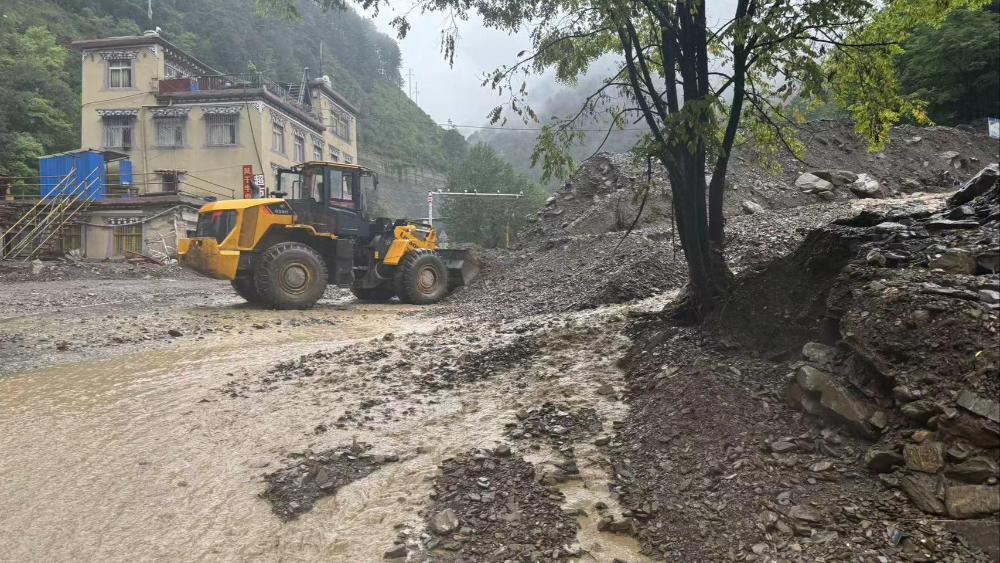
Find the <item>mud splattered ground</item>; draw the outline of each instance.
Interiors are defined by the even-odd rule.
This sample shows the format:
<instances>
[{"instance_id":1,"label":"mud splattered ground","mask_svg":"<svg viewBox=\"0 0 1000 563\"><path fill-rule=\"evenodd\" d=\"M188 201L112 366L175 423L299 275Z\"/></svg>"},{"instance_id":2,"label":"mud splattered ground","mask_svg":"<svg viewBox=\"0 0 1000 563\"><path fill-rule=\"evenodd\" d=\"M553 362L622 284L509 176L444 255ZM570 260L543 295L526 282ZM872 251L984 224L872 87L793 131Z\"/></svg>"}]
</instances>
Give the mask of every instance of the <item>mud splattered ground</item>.
<instances>
[{"instance_id":1,"label":"mud splattered ground","mask_svg":"<svg viewBox=\"0 0 1000 563\"><path fill-rule=\"evenodd\" d=\"M644 299L619 303L618 296L577 307L568 289L549 278L494 299L462 300L432 307L358 303L337 289L308 312L260 310L244 305L224 283L193 279L17 281L0 287L0 460L3 557L18 561L101 560L326 561L583 561L643 563L650 561L989 560L945 524L913 508L893 476L873 477L864 463L868 443L836 426L820 425L787 406L785 392L800 358L754 354L726 337L658 323L655 315L675 294L640 279ZM799 243L806 220L775 213L767 230L749 220L732 222L746 272ZM855 214L859 203L823 211L823 216ZM515 302L528 291L538 300Z\"/></svg>"},{"instance_id":2,"label":"mud splattered ground","mask_svg":"<svg viewBox=\"0 0 1000 563\"><path fill-rule=\"evenodd\" d=\"M503 323L463 322L448 307L422 308L398 304L364 305L333 291L316 309L304 313L253 309L240 302L225 284L204 280L150 279L10 283L0 289L5 315L0 352L6 362L0 384L0 472L5 476L0 539L8 557L18 561L167 559L376 561L400 546L414 560L454 556L428 525L432 495L448 459L467 459L478 450L508 449L492 482L512 489L522 477L547 503L533 520L532 506L524 505L524 519L504 523L521 545L516 553L596 553L598 561L642 561L636 541L599 528L595 502L621 512L610 493L608 456L593 441L607 444L613 424L624 416L623 404L607 388L621 389L624 376L615 364L629 342L621 333L629 309L662 306L662 301L583 312L526 318ZM504 543L488 516L462 540L462 553L485 556ZM558 534L534 547L534 528L547 526L550 514L564 523ZM559 436L510 437L513 429L529 424ZM351 444L371 444L371 450L349 454ZM476 474L463 485L479 489ZM137 335L134 340L112 340L123 334Z\"/></svg>"}]
</instances>

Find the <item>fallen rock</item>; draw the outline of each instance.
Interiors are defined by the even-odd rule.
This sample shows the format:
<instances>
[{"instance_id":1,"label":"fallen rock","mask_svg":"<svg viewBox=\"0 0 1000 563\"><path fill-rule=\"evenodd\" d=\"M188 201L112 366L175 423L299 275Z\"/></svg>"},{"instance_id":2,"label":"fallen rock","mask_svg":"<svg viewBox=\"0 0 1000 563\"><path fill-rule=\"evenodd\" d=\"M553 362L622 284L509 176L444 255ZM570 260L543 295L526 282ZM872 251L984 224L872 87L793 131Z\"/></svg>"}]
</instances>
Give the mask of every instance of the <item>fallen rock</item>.
<instances>
[{"instance_id":1,"label":"fallen rock","mask_svg":"<svg viewBox=\"0 0 1000 563\"><path fill-rule=\"evenodd\" d=\"M407 557L408 551L405 545L400 545L386 551L383 556L383 559L389 560L396 559L402 559Z\"/></svg>"},{"instance_id":2,"label":"fallen rock","mask_svg":"<svg viewBox=\"0 0 1000 563\"><path fill-rule=\"evenodd\" d=\"M867 174L860 174L854 182L849 185L850 191L860 198L876 198L882 196L882 190L879 182Z\"/></svg>"},{"instance_id":3,"label":"fallen rock","mask_svg":"<svg viewBox=\"0 0 1000 563\"><path fill-rule=\"evenodd\" d=\"M833 347L817 342L808 342L803 346L802 355L806 360L822 368L826 368L832 366L834 356L836 352Z\"/></svg>"},{"instance_id":4,"label":"fallen rock","mask_svg":"<svg viewBox=\"0 0 1000 563\"><path fill-rule=\"evenodd\" d=\"M843 170L838 170L828 169L826 170L817 170L812 173L813 175L829 182L835 186L841 186L851 184L859 180L859 175L849 171Z\"/></svg>"},{"instance_id":5,"label":"fallen rock","mask_svg":"<svg viewBox=\"0 0 1000 563\"><path fill-rule=\"evenodd\" d=\"M1000 561L1000 522L993 520L951 520L944 523L945 528L956 534L967 544L983 552L993 561Z\"/></svg>"},{"instance_id":6,"label":"fallen rock","mask_svg":"<svg viewBox=\"0 0 1000 563\"><path fill-rule=\"evenodd\" d=\"M872 447L867 450L864 459L866 466L875 473L886 473L891 471L896 467L904 463L904 459L902 455L892 450L876 448Z\"/></svg>"},{"instance_id":7,"label":"fallen rock","mask_svg":"<svg viewBox=\"0 0 1000 563\"><path fill-rule=\"evenodd\" d=\"M970 390L964 389L960 394L956 404L973 413L984 417L996 422L1000 422L1000 405L997 401L982 397Z\"/></svg>"},{"instance_id":8,"label":"fallen rock","mask_svg":"<svg viewBox=\"0 0 1000 563\"><path fill-rule=\"evenodd\" d=\"M1000 487L979 485L964 485L949 487L945 491L945 502L948 514L955 518L963 519L993 514L1000 511Z\"/></svg>"},{"instance_id":9,"label":"fallen rock","mask_svg":"<svg viewBox=\"0 0 1000 563\"><path fill-rule=\"evenodd\" d=\"M748 214L756 214L765 212L765 208L758 203L748 200L744 200L741 204L743 211Z\"/></svg>"},{"instance_id":10,"label":"fallen rock","mask_svg":"<svg viewBox=\"0 0 1000 563\"><path fill-rule=\"evenodd\" d=\"M900 409L903 415L918 422L924 423L932 417L940 413L942 409L938 404L931 400L927 399L921 399L904 404Z\"/></svg>"},{"instance_id":11,"label":"fallen rock","mask_svg":"<svg viewBox=\"0 0 1000 563\"><path fill-rule=\"evenodd\" d=\"M979 196L985 194L992 186L996 184L1000 175L1000 167L997 163L993 163L983 169L972 178L963 184L956 193L949 198L948 205L953 207L967 203Z\"/></svg>"},{"instance_id":12,"label":"fallen rock","mask_svg":"<svg viewBox=\"0 0 1000 563\"><path fill-rule=\"evenodd\" d=\"M459 521L453 509L449 508L442 511L435 513L431 518L429 522L432 531L440 535L448 535L459 527Z\"/></svg>"},{"instance_id":13,"label":"fallen rock","mask_svg":"<svg viewBox=\"0 0 1000 563\"><path fill-rule=\"evenodd\" d=\"M903 475L899 480L899 486L919 510L932 514L945 514L945 505L938 496L938 482L936 478L930 475L921 473Z\"/></svg>"},{"instance_id":14,"label":"fallen rock","mask_svg":"<svg viewBox=\"0 0 1000 563\"><path fill-rule=\"evenodd\" d=\"M820 523L823 519L822 514L814 508L804 505L797 505L791 507L788 512L788 515L793 518L806 522L815 523Z\"/></svg>"},{"instance_id":15,"label":"fallen rock","mask_svg":"<svg viewBox=\"0 0 1000 563\"><path fill-rule=\"evenodd\" d=\"M830 374L808 365L799 367L796 377L796 383L807 395L805 399L812 397L818 398L818 405L805 402L801 405L808 411L820 406L820 413L833 420L844 424L853 430L863 435L871 437L875 435L868 422L875 410L863 400L854 398L847 390L835 382Z\"/></svg>"},{"instance_id":16,"label":"fallen rock","mask_svg":"<svg viewBox=\"0 0 1000 563\"><path fill-rule=\"evenodd\" d=\"M833 191L834 187L834 184L815 175L810 173L804 173L797 178L795 184L798 187L804 190L823 192Z\"/></svg>"},{"instance_id":17,"label":"fallen rock","mask_svg":"<svg viewBox=\"0 0 1000 563\"><path fill-rule=\"evenodd\" d=\"M963 482L977 484L985 482L992 477L996 477L998 472L997 464L985 457L973 457L956 465L950 466L946 469L945 474L949 477Z\"/></svg>"},{"instance_id":18,"label":"fallen rock","mask_svg":"<svg viewBox=\"0 0 1000 563\"><path fill-rule=\"evenodd\" d=\"M935 473L941 469L944 465L943 446L940 442L927 441L919 444L908 444L904 446L903 454L907 467L913 470L928 473Z\"/></svg>"},{"instance_id":19,"label":"fallen rock","mask_svg":"<svg viewBox=\"0 0 1000 563\"><path fill-rule=\"evenodd\" d=\"M968 250L956 248L951 248L929 260L929 267L933 269L941 269L949 273L972 275L976 273L976 260Z\"/></svg>"}]
</instances>

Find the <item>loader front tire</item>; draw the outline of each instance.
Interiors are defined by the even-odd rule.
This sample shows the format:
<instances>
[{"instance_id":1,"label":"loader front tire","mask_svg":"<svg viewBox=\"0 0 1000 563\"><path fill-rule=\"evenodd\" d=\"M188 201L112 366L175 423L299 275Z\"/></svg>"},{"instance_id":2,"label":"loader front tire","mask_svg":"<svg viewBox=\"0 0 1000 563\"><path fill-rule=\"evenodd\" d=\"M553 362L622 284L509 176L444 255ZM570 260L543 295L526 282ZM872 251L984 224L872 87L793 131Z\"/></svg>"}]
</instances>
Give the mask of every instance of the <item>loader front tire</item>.
<instances>
[{"instance_id":1,"label":"loader front tire","mask_svg":"<svg viewBox=\"0 0 1000 563\"><path fill-rule=\"evenodd\" d=\"M256 264L254 279L257 292L268 303L278 309L309 309L323 296L328 280L326 265L322 257L313 249L307 245L295 242L282 242L274 245L264 250Z\"/></svg>"},{"instance_id":2,"label":"loader front tire","mask_svg":"<svg viewBox=\"0 0 1000 563\"><path fill-rule=\"evenodd\" d=\"M352 287L351 291L357 299L364 301L383 302L391 300L396 294L395 289L381 285L376 287L370 288Z\"/></svg>"},{"instance_id":3,"label":"loader front tire","mask_svg":"<svg viewBox=\"0 0 1000 563\"><path fill-rule=\"evenodd\" d=\"M406 255L398 266L395 278L396 292L402 302L412 304L430 304L438 302L446 296L448 291L448 273L445 263L436 253L428 250L415 250Z\"/></svg>"},{"instance_id":4,"label":"loader front tire","mask_svg":"<svg viewBox=\"0 0 1000 563\"><path fill-rule=\"evenodd\" d=\"M266 304L266 300L258 293L254 280L252 276L240 276L230 282L237 294L250 303L259 305Z\"/></svg>"}]
</instances>

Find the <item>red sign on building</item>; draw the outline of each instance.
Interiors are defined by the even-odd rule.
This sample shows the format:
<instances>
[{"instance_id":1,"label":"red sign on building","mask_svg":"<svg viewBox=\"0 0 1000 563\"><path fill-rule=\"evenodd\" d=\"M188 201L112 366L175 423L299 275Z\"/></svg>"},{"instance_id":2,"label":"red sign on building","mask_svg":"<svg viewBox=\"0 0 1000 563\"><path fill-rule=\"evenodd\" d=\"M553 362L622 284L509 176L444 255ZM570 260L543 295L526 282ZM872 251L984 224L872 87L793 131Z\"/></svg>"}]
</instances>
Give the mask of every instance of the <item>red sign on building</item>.
<instances>
[{"instance_id":1,"label":"red sign on building","mask_svg":"<svg viewBox=\"0 0 1000 563\"><path fill-rule=\"evenodd\" d=\"M242 169L243 175L243 199L254 198L253 189L253 169L252 165L244 165Z\"/></svg>"}]
</instances>

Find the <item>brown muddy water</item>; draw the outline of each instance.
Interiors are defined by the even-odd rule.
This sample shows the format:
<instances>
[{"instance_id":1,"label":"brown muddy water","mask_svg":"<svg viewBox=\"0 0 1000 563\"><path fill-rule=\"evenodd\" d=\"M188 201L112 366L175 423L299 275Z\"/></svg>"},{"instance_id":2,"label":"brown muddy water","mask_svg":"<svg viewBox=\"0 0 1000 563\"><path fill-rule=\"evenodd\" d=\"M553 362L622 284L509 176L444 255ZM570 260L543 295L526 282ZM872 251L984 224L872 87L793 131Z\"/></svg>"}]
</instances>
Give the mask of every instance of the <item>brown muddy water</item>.
<instances>
[{"instance_id":1,"label":"brown muddy water","mask_svg":"<svg viewBox=\"0 0 1000 563\"><path fill-rule=\"evenodd\" d=\"M273 323L294 313L235 309L226 296L201 303L196 314L229 316L231 323L254 318L267 327L237 335L228 330L155 347L126 346L95 356L0 376L0 561L380 561L403 526L422 531L420 511L427 503L435 470L443 459L477 447L491 447L504 440L502 420L512 419L512 403L531 404L555 398L594 405L605 420L605 433L624 413L622 403L592 393L600 382L620 383L621 374L613 364L626 341L617 336L607 336L608 346L572 345L547 351L529 368L536 376L513 397L493 380L440 393L432 404L422 403L417 415L359 428L313 433L316 422L334 419L343 409L334 393L294 385L232 401L218 391L228 380L262 373L278 362L338 346L402 346L399 340L373 342L384 333L428 333L461 321L408 306L351 304L309 313L311 318L324 317L331 322L292 327ZM289 453L341 445L356 440L373 444L375 451L400 454L401 459L321 500L311 512L283 524L258 495L264 488L262 476L285 465ZM563 485L567 509L584 508L601 499L614 508L599 451L580 449L583 479ZM633 540L597 531L595 518L581 517L578 542L589 553L583 561L643 561ZM543 464L548 454L543 449L529 458ZM621 310L590 314L619 319ZM160 315L178 315L173 307Z\"/></svg>"}]
</instances>

